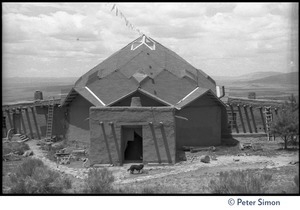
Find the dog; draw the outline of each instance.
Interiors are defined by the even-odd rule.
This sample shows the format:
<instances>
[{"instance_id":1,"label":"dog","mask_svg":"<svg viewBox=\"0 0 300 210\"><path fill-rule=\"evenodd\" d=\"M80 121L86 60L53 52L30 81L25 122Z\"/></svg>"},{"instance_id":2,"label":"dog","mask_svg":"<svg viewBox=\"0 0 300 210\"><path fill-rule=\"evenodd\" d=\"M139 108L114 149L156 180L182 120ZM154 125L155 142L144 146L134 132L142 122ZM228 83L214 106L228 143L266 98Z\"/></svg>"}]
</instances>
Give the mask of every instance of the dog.
<instances>
[{"instance_id":1,"label":"dog","mask_svg":"<svg viewBox=\"0 0 300 210\"><path fill-rule=\"evenodd\" d=\"M140 173L141 170L143 169L144 165L142 164L138 165L131 165L129 169L126 171L130 171L131 174L133 174L134 170L138 171Z\"/></svg>"}]
</instances>

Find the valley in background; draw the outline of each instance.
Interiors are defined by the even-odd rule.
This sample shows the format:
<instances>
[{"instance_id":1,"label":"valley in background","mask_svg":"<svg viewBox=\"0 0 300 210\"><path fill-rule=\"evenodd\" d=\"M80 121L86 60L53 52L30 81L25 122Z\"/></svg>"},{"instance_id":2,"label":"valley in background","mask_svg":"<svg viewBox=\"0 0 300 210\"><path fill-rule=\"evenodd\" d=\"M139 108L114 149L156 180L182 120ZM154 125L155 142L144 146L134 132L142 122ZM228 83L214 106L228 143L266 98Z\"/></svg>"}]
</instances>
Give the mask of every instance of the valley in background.
<instances>
[{"instance_id":1,"label":"valley in background","mask_svg":"<svg viewBox=\"0 0 300 210\"><path fill-rule=\"evenodd\" d=\"M211 76L219 86L225 86L226 95L230 97L236 97L247 98L249 92L256 92L256 99L286 100L292 94L298 98L299 92L299 78L298 72L285 73L275 72L256 72L236 77ZM51 96L51 97L60 98L62 94L65 96L77 80L78 77L47 78L30 78L14 77L12 78L2 78L2 98L3 104L25 101L29 101L34 100L34 93L38 90L43 92L43 98L46 99Z\"/></svg>"}]
</instances>

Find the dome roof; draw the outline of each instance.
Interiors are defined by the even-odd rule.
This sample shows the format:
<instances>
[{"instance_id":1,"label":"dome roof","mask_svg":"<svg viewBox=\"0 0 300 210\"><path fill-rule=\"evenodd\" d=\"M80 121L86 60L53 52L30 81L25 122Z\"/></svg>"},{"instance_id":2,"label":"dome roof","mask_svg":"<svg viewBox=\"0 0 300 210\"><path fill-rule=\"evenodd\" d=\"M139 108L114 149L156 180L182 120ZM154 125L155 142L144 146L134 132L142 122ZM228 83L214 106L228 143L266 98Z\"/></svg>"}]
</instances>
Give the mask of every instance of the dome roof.
<instances>
[{"instance_id":1,"label":"dome roof","mask_svg":"<svg viewBox=\"0 0 300 210\"><path fill-rule=\"evenodd\" d=\"M135 90L140 89L165 101L171 104L175 104L196 88L198 87L212 90L214 93L216 90L216 85L214 81L202 71L194 67L175 53L149 37L143 35L109 57L86 73L77 80L73 88L73 92L75 91L95 105L106 105L130 93ZM95 104L95 101L100 102Z\"/></svg>"}]
</instances>

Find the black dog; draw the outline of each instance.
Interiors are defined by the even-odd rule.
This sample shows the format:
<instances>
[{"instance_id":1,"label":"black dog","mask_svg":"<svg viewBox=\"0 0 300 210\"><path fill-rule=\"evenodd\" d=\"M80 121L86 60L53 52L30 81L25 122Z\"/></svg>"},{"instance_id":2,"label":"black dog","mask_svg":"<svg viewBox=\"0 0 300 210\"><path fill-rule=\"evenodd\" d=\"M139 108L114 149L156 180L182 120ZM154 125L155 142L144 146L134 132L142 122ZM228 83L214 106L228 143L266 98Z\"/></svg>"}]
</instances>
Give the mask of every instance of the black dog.
<instances>
[{"instance_id":1,"label":"black dog","mask_svg":"<svg viewBox=\"0 0 300 210\"><path fill-rule=\"evenodd\" d=\"M143 169L144 165L142 164L138 165L131 165L129 169L126 171L130 171L131 174L133 174L134 170L136 170L140 173L141 170Z\"/></svg>"}]
</instances>

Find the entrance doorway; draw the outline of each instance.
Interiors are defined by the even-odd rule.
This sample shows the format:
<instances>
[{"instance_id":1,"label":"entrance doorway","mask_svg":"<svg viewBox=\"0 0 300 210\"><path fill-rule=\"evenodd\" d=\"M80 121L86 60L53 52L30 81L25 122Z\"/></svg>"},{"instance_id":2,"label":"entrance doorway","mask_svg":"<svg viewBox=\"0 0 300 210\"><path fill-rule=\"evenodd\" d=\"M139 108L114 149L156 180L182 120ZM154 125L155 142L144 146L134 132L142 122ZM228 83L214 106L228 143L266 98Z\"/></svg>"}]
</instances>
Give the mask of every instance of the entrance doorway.
<instances>
[{"instance_id":1,"label":"entrance doorway","mask_svg":"<svg viewBox=\"0 0 300 210\"><path fill-rule=\"evenodd\" d=\"M126 163L132 162L137 163L143 162L143 143L142 126L122 126L122 130L123 156L123 162Z\"/></svg>"}]
</instances>

